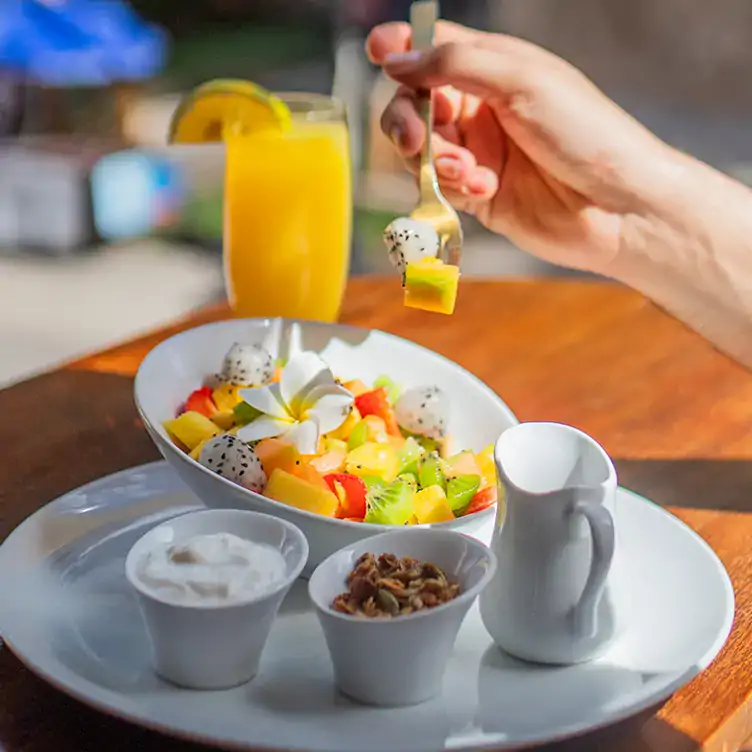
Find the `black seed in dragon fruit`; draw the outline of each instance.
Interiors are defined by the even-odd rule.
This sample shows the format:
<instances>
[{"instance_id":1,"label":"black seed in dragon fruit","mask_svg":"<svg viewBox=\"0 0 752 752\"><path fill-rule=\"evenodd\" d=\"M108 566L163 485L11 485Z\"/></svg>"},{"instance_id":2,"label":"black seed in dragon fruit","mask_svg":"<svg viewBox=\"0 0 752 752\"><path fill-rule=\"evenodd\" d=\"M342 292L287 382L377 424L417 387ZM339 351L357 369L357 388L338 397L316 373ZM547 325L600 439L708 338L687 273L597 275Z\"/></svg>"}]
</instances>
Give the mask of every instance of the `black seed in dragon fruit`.
<instances>
[{"instance_id":1,"label":"black seed in dragon fruit","mask_svg":"<svg viewBox=\"0 0 752 752\"><path fill-rule=\"evenodd\" d=\"M402 276L403 286L405 282L405 272L407 263L438 256L440 243L438 233L430 224L406 217L402 217L394 220L386 229L383 236L388 249L389 258L392 265L397 268Z\"/></svg>"},{"instance_id":2,"label":"black seed in dragon fruit","mask_svg":"<svg viewBox=\"0 0 752 752\"><path fill-rule=\"evenodd\" d=\"M427 386L408 389L400 396L395 405L395 416L400 427L413 434L427 437L436 440L443 438L446 434L449 419L450 405L446 393L436 386Z\"/></svg>"},{"instance_id":3,"label":"black seed in dragon fruit","mask_svg":"<svg viewBox=\"0 0 752 752\"><path fill-rule=\"evenodd\" d=\"M275 368L273 359L269 352L257 344L249 345L234 343L224 358L221 371L216 378L220 381L238 386L260 386L268 383L273 379Z\"/></svg>"},{"instance_id":4,"label":"black seed in dragon fruit","mask_svg":"<svg viewBox=\"0 0 752 752\"><path fill-rule=\"evenodd\" d=\"M235 436L228 433L209 440L204 446L199 455L199 463L217 474L250 490L261 493L266 486L267 478L261 462L254 450Z\"/></svg>"}]
</instances>

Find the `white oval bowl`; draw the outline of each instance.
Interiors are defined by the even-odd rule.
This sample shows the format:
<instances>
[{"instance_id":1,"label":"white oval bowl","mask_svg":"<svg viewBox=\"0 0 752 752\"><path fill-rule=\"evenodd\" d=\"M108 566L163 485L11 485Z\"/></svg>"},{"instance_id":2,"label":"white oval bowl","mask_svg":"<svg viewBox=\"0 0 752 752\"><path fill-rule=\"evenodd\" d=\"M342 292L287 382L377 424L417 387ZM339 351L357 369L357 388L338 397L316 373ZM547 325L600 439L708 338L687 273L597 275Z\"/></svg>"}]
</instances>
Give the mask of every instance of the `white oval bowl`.
<instances>
[{"instance_id":1,"label":"white oval bowl","mask_svg":"<svg viewBox=\"0 0 752 752\"><path fill-rule=\"evenodd\" d=\"M449 432L454 436L454 450L471 449L476 452L496 441L503 431L519 422L517 418L496 393L468 371L440 355L404 339L376 330L369 330L343 325L275 318L271 319L232 319L199 326L168 338L148 353L139 367L135 380L135 402L145 428L161 453L181 478L208 508L251 510L275 515L297 525L307 537L311 549L304 576L335 551L363 538L392 530L393 526L360 523L329 518L292 507L244 488L208 470L176 446L167 435L162 423L172 418L191 392L202 384L206 377L218 370L225 354L234 342L263 343L274 357L289 357L302 349L319 352L336 375L344 380L359 378L368 384L384 373L405 388L433 384L448 392L451 402ZM449 522L426 526L456 530L473 536L496 510L495 505L487 510Z\"/></svg>"}]
</instances>

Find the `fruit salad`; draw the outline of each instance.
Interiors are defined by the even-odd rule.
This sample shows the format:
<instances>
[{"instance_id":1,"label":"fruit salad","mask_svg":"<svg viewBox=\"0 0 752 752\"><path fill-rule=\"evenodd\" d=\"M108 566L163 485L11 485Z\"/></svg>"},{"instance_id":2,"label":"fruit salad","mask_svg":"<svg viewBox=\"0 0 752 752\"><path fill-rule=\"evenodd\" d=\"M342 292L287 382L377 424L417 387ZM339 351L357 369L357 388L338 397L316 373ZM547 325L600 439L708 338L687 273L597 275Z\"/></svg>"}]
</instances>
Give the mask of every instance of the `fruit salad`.
<instances>
[{"instance_id":1,"label":"fruit salad","mask_svg":"<svg viewBox=\"0 0 752 752\"><path fill-rule=\"evenodd\" d=\"M438 258L440 250L440 238L432 225L406 217L401 217L394 220L384 231L384 240L387 246L390 262L401 273L405 306L452 315L456 302L460 272L459 267L445 263Z\"/></svg>"},{"instance_id":2,"label":"fruit salad","mask_svg":"<svg viewBox=\"0 0 752 752\"><path fill-rule=\"evenodd\" d=\"M447 522L488 508L497 502L497 481L491 445L476 453L468 449L453 451L450 431L450 396L434 384L403 389L385 374L369 384L357 379L346 381L337 378L318 353L302 352L281 365L261 345L234 343L226 355L219 371L188 396L175 417L163 423L167 434L176 445L209 470L256 493L297 508L325 516L364 523L403 525Z\"/></svg>"}]
</instances>

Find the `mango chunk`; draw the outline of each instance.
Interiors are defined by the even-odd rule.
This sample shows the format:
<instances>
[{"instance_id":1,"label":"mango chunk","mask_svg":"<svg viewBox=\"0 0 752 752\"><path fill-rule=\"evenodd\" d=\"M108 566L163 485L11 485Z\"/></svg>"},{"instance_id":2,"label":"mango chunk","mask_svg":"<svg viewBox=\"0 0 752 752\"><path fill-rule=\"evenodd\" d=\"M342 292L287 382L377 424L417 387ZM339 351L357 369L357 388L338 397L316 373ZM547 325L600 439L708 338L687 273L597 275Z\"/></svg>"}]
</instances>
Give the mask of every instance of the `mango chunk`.
<instances>
[{"instance_id":1,"label":"mango chunk","mask_svg":"<svg viewBox=\"0 0 752 752\"><path fill-rule=\"evenodd\" d=\"M209 439L205 439L200 442L194 449L190 451L189 456L198 462L201 452Z\"/></svg>"},{"instance_id":2,"label":"mango chunk","mask_svg":"<svg viewBox=\"0 0 752 752\"><path fill-rule=\"evenodd\" d=\"M303 510L329 517L335 517L339 506L339 501L332 491L303 479L278 468L273 471L264 491L264 495L272 499Z\"/></svg>"},{"instance_id":3,"label":"mango chunk","mask_svg":"<svg viewBox=\"0 0 752 752\"><path fill-rule=\"evenodd\" d=\"M482 472L479 466L475 455L469 450L463 450L457 454L447 458L445 462L446 472L447 476L452 477L460 475L475 475L482 476Z\"/></svg>"},{"instance_id":4,"label":"mango chunk","mask_svg":"<svg viewBox=\"0 0 752 752\"><path fill-rule=\"evenodd\" d=\"M349 414L343 423L336 429L327 434L327 438L341 440L346 442L350 436L353 429L361 420L361 415L355 406L353 406Z\"/></svg>"},{"instance_id":5,"label":"mango chunk","mask_svg":"<svg viewBox=\"0 0 752 752\"><path fill-rule=\"evenodd\" d=\"M228 411L232 412L236 405L243 401L239 394L240 390L246 387L224 383L214 389L212 395L213 400L217 407L221 411Z\"/></svg>"},{"instance_id":6,"label":"mango chunk","mask_svg":"<svg viewBox=\"0 0 752 752\"><path fill-rule=\"evenodd\" d=\"M476 455L475 459L481 474L481 488L491 487L495 487L497 482L496 470L494 456L494 445L492 444L486 447Z\"/></svg>"},{"instance_id":7,"label":"mango chunk","mask_svg":"<svg viewBox=\"0 0 752 752\"><path fill-rule=\"evenodd\" d=\"M213 415L211 419L217 426L223 430L228 430L234 426L234 414L232 410L220 410Z\"/></svg>"},{"instance_id":8,"label":"mango chunk","mask_svg":"<svg viewBox=\"0 0 752 752\"><path fill-rule=\"evenodd\" d=\"M440 485L432 485L418 492L413 499L413 503L414 513L419 523L424 524L444 522L454 520L455 518L444 491Z\"/></svg>"},{"instance_id":9,"label":"mango chunk","mask_svg":"<svg viewBox=\"0 0 752 752\"><path fill-rule=\"evenodd\" d=\"M327 490L331 490L328 484L324 479L323 475L319 472L315 466L301 461L301 464L296 464L292 473L295 476L312 484L323 488Z\"/></svg>"},{"instance_id":10,"label":"mango chunk","mask_svg":"<svg viewBox=\"0 0 752 752\"><path fill-rule=\"evenodd\" d=\"M193 411L186 411L174 419L165 421L163 426L171 438L175 439L190 452L196 448L200 443L218 435L221 431L219 427L203 414Z\"/></svg>"},{"instance_id":11,"label":"mango chunk","mask_svg":"<svg viewBox=\"0 0 752 752\"><path fill-rule=\"evenodd\" d=\"M347 454L345 466L346 472L360 476L376 476L388 484L396 478L399 468L399 461L397 453L390 444L381 444L369 442L354 449Z\"/></svg>"},{"instance_id":12,"label":"mango chunk","mask_svg":"<svg viewBox=\"0 0 752 752\"><path fill-rule=\"evenodd\" d=\"M367 385L363 381L358 379L354 379L343 383L343 387L352 393L356 397L369 391L371 391Z\"/></svg>"},{"instance_id":13,"label":"mango chunk","mask_svg":"<svg viewBox=\"0 0 752 752\"><path fill-rule=\"evenodd\" d=\"M414 262L409 262L406 267L404 302L404 306L450 315L454 312L456 302L460 272L459 267L445 264L438 259L430 258Z\"/></svg>"},{"instance_id":14,"label":"mango chunk","mask_svg":"<svg viewBox=\"0 0 752 752\"><path fill-rule=\"evenodd\" d=\"M316 456L308 464L314 468L323 475L339 472L343 469L346 460L347 450L345 444L345 448L336 447Z\"/></svg>"},{"instance_id":15,"label":"mango chunk","mask_svg":"<svg viewBox=\"0 0 752 752\"><path fill-rule=\"evenodd\" d=\"M292 443L276 438L269 438L261 441L255 446L255 452L261 462L267 477L271 476L275 469L281 469L292 474L297 463L301 462L301 457L297 449Z\"/></svg>"}]
</instances>

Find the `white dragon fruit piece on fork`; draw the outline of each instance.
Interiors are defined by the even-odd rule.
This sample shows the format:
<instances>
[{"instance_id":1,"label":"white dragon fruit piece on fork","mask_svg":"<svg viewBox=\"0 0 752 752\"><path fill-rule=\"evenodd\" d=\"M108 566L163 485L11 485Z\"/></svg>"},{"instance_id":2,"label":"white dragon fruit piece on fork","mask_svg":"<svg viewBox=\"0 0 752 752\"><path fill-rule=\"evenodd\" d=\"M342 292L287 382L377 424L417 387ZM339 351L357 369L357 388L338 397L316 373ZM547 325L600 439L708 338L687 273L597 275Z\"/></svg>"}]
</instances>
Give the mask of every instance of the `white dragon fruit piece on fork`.
<instances>
[{"instance_id":1,"label":"white dragon fruit piece on fork","mask_svg":"<svg viewBox=\"0 0 752 752\"><path fill-rule=\"evenodd\" d=\"M400 427L413 434L437 440L445 436L449 418L450 406L448 396L438 386L425 386L408 389L400 396L395 405L395 417Z\"/></svg>"},{"instance_id":2,"label":"white dragon fruit piece on fork","mask_svg":"<svg viewBox=\"0 0 752 752\"><path fill-rule=\"evenodd\" d=\"M236 386L260 386L268 383L273 379L275 367L273 357L263 346L256 344L248 345L235 342L224 357L221 371L216 378L219 382L223 382Z\"/></svg>"},{"instance_id":3,"label":"white dragon fruit piece on fork","mask_svg":"<svg viewBox=\"0 0 752 752\"><path fill-rule=\"evenodd\" d=\"M432 225L406 217L401 217L394 220L386 229L383 236L388 249L390 263L399 270L404 280L407 263L418 261L425 258L434 258L439 254L440 242L438 234Z\"/></svg>"},{"instance_id":4,"label":"white dragon fruit piece on fork","mask_svg":"<svg viewBox=\"0 0 752 752\"><path fill-rule=\"evenodd\" d=\"M200 452L199 463L213 472L250 490L261 493L266 486L267 478L261 462L255 451L235 436L228 433L209 440Z\"/></svg>"}]
</instances>

